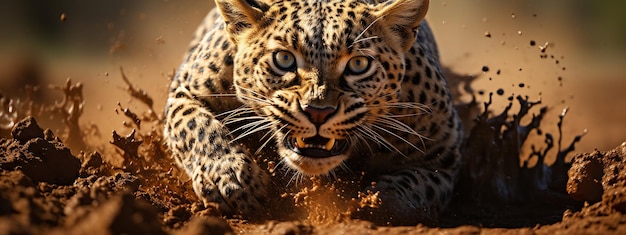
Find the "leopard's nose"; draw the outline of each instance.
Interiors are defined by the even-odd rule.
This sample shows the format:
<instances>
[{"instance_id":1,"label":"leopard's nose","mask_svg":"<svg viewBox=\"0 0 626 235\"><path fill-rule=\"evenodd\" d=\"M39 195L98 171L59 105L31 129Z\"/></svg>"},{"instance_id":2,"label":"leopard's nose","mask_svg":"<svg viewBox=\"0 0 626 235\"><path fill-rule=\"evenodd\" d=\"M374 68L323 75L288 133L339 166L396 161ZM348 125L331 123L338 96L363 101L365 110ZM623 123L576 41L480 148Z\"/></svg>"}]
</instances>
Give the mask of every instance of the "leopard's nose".
<instances>
[{"instance_id":1,"label":"leopard's nose","mask_svg":"<svg viewBox=\"0 0 626 235\"><path fill-rule=\"evenodd\" d=\"M318 126L324 123L330 116L336 112L336 109L331 107L319 108L312 106L306 106L303 110L306 115L308 116L312 123Z\"/></svg>"}]
</instances>

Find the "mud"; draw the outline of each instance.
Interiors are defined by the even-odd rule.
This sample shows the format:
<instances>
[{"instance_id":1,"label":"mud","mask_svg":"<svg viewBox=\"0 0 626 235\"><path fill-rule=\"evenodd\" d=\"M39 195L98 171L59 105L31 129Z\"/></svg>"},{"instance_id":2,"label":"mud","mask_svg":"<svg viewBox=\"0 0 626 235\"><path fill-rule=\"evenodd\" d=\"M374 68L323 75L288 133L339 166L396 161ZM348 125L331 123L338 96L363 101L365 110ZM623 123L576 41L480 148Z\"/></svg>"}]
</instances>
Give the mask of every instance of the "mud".
<instances>
[{"instance_id":1,"label":"mud","mask_svg":"<svg viewBox=\"0 0 626 235\"><path fill-rule=\"evenodd\" d=\"M202 206L193 193L188 178L178 170L161 145L161 119L153 110L149 95L132 85L128 78L124 77L130 95L145 105L146 112L135 112L120 105L117 111L129 118L120 134L114 131L108 146L101 146L100 151L71 150L63 143L82 132L81 140L73 140L77 147L90 142L89 130L78 129L64 118L60 125L64 127L60 138L49 129L44 130L30 114L47 115L66 113L69 118L78 110L61 105L43 109L37 113L31 112L36 105L28 100L6 102L14 105L10 113L5 105L1 117L14 123L0 143L0 234L283 234L326 234L330 233L359 234L479 234L534 234L573 233L626 234L626 178L625 170L626 143L606 152L597 151L575 155L570 163L565 158L582 136L563 144L560 129L564 122L565 111L558 118L558 134L542 133L544 145L533 146L531 154L538 163L534 165L520 158L521 146L532 131L539 132L546 108L523 97L509 97L510 105L496 115L487 101L482 110L476 101L458 105L462 114L471 124L465 150L466 164L454 199L435 225L399 226L381 226L373 222L354 219L353 213L378 205L377 195L362 192L353 199L337 198L335 191L342 188L341 183L331 186L315 183L302 189L299 193L282 195L283 199L293 200L295 208L273 207L276 211L251 221L233 218L221 218L215 208ZM76 97L72 104L81 105L80 92L69 88L78 86L68 81L60 90L68 101ZM549 165L544 162L549 149L558 149L555 163ZM521 108L513 114L512 103L518 103ZM523 117L532 120L523 125ZM285 215L283 209L296 214Z\"/></svg>"}]
</instances>

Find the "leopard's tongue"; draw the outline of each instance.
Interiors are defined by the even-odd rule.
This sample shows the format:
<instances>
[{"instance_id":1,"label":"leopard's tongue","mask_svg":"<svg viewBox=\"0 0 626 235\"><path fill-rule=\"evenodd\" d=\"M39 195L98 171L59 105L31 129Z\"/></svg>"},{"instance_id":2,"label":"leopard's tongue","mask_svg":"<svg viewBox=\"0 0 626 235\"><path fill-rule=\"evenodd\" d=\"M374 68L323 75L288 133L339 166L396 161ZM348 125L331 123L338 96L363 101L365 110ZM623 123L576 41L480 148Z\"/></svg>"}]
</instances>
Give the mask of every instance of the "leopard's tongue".
<instances>
[{"instance_id":1,"label":"leopard's tongue","mask_svg":"<svg viewBox=\"0 0 626 235\"><path fill-rule=\"evenodd\" d=\"M328 151L331 151L335 144L336 140L335 138L329 138L327 142L322 144L323 143L318 144L312 143L307 143L305 142L305 138L296 138L296 147L301 149L306 148L315 148L324 149ZM318 142L320 141L315 141Z\"/></svg>"}]
</instances>

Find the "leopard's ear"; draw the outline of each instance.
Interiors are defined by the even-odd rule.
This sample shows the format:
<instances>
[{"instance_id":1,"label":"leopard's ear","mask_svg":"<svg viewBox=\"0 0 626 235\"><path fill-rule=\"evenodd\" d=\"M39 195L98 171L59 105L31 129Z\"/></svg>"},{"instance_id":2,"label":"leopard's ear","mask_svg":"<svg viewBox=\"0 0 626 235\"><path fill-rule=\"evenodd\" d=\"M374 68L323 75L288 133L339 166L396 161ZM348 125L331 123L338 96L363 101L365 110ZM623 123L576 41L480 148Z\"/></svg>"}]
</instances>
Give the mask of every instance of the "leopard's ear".
<instances>
[{"instance_id":1,"label":"leopard's ear","mask_svg":"<svg viewBox=\"0 0 626 235\"><path fill-rule=\"evenodd\" d=\"M388 0L381 3L375 7L375 16L381 18L382 23L391 29L393 33L397 34L399 42L405 50L408 50L415 41L417 33L417 28L425 17L429 4L429 0Z\"/></svg>"},{"instance_id":2,"label":"leopard's ear","mask_svg":"<svg viewBox=\"0 0 626 235\"><path fill-rule=\"evenodd\" d=\"M226 24L226 29L230 36L235 40L245 31L259 24L263 17L265 12L268 10L269 6L262 2L257 0L215 0L221 14Z\"/></svg>"}]
</instances>

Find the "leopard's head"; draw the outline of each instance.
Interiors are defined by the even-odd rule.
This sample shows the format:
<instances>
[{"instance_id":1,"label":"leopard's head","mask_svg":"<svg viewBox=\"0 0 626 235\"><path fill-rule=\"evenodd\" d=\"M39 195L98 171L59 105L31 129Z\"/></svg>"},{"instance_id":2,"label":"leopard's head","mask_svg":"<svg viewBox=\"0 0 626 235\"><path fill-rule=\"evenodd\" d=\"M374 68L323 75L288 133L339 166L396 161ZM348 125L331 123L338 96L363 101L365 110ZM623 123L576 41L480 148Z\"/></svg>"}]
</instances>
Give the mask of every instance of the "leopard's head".
<instances>
[{"instance_id":1,"label":"leopard's head","mask_svg":"<svg viewBox=\"0 0 626 235\"><path fill-rule=\"evenodd\" d=\"M269 131L268 135L276 141L279 154L287 165L306 175L327 174L348 158L350 151L358 151L356 143L368 140L381 141L382 135L390 131L375 123L394 124L388 115L393 103L397 101L405 69L404 55L414 42L417 28L424 17L428 6L428 0L391 0L379 3L369 3L359 0L293 0L274 1L270 4L254 0L216 0L232 43L236 45L233 75L234 84L238 99L257 114L256 119L249 116L251 131Z\"/></svg>"}]
</instances>

